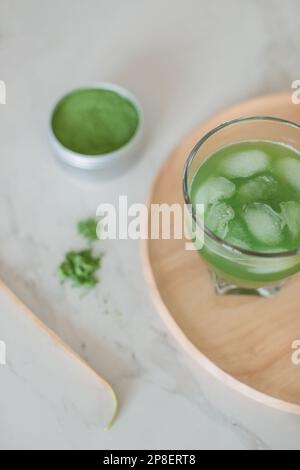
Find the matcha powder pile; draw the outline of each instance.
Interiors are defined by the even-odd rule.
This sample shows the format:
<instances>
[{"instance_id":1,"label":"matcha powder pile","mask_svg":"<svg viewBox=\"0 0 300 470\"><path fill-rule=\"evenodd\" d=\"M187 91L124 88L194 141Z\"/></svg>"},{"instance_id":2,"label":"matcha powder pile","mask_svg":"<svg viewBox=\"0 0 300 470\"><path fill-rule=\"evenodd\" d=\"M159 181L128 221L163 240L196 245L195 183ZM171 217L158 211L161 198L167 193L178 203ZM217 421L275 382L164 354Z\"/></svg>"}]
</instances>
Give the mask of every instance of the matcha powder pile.
<instances>
[{"instance_id":1,"label":"matcha powder pile","mask_svg":"<svg viewBox=\"0 0 300 470\"><path fill-rule=\"evenodd\" d=\"M53 131L58 140L67 148L80 154L92 156L104 154L112 152L120 148L130 141L136 132L139 124L139 115L137 109L131 101L115 92L110 90L92 88L90 89L80 89L64 97L59 103L54 111L52 118L52 125Z\"/></svg>"},{"instance_id":2,"label":"matcha powder pile","mask_svg":"<svg viewBox=\"0 0 300 470\"><path fill-rule=\"evenodd\" d=\"M98 284L97 271L101 268L102 254L94 254L91 244L98 239L97 234L97 222L94 218L89 218L78 223L77 228L79 234L89 242L89 247L83 250L77 251L70 251L66 253L64 261L61 264L58 269L58 277L63 282L67 280L72 281L73 286L90 288L94 287Z\"/></svg>"}]
</instances>

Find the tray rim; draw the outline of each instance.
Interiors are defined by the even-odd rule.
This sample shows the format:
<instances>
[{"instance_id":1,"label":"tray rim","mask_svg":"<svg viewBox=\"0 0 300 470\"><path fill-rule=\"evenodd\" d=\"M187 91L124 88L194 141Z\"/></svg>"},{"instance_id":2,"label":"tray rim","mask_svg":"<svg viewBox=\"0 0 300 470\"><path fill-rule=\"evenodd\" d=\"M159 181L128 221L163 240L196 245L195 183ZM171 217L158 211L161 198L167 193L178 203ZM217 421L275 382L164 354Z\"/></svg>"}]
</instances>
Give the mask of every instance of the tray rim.
<instances>
[{"instance_id":1,"label":"tray rim","mask_svg":"<svg viewBox=\"0 0 300 470\"><path fill-rule=\"evenodd\" d=\"M181 329L174 319L172 315L162 298L152 270L149 253L149 241L146 237L140 241L140 251L145 279L151 295L152 300L156 309L167 328L172 334L176 340L192 359L202 367L214 377L230 388L255 401L275 409L295 415L300 415L300 405L279 399L257 390L239 380L219 367L196 347ZM196 126L189 132L182 137L161 166L152 183L146 203L148 210L155 192L156 185L159 180L183 142L193 136L199 127L210 127L210 123L215 123L216 119L225 120L226 115L235 113L242 107L251 105L256 102L262 105L271 101L277 101L286 100L291 97L291 93L280 93L265 95L252 98L242 101L219 112L206 119ZM148 234L148 222L144 232Z\"/></svg>"}]
</instances>

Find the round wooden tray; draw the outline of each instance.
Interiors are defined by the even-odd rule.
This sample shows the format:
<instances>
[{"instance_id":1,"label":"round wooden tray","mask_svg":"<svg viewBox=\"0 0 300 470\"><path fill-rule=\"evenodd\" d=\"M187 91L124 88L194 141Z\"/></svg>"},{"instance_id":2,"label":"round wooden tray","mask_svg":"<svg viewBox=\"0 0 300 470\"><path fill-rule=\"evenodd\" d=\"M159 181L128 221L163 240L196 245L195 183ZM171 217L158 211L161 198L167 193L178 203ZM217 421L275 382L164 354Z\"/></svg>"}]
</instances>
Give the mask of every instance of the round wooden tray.
<instances>
[{"instance_id":1,"label":"round wooden tray","mask_svg":"<svg viewBox=\"0 0 300 470\"><path fill-rule=\"evenodd\" d=\"M263 403L289 412L300 414L300 366L292 365L292 343L300 337L300 307L299 274L290 280L280 293L272 299L266 299L255 297L229 296L225 297L217 296L214 292L210 276L198 253L194 251L186 251L182 240L148 240L142 242L143 258L147 281L159 312L175 337L194 359L222 381L250 397ZM154 183L148 204L172 203L183 202L182 191L182 172L185 161L191 149L203 134L220 123L244 115L269 115L285 118L300 123L300 107L291 103L291 94L282 94L253 99L232 108L203 123L183 139L164 165Z\"/></svg>"}]
</instances>

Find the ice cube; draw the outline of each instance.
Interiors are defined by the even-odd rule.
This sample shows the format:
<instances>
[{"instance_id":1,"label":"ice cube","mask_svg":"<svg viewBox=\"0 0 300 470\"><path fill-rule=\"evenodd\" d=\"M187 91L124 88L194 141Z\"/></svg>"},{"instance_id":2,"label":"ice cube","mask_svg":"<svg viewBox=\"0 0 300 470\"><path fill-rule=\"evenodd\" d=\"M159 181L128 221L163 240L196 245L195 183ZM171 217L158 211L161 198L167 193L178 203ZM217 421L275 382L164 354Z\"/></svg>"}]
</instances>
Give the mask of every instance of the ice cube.
<instances>
[{"instance_id":1,"label":"ice cube","mask_svg":"<svg viewBox=\"0 0 300 470\"><path fill-rule=\"evenodd\" d=\"M227 177L235 178L240 177L249 177L266 170L268 166L269 162L269 156L263 151L253 149L255 150L247 150L235 153L230 155L224 159L222 166L222 170Z\"/></svg>"},{"instance_id":2,"label":"ice cube","mask_svg":"<svg viewBox=\"0 0 300 470\"><path fill-rule=\"evenodd\" d=\"M225 238L228 232L229 222L233 219L235 215L234 211L231 206L224 202L218 202L213 204L209 209L205 211L205 220L206 224L211 231L221 238Z\"/></svg>"},{"instance_id":3,"label":"ice cube","mask_svg":"<svg viewBox=\"0 0 300 470\"><path fill-rule=\"evenodd\" d=\"M244 218L249 230L256 239L263 244L268 245L275 245L279 244L282 240L282 223L281 218L271 207L266 204L260 203L254 203L248 205L244 213Z\"/></svg>"},{"instance_id":4,"label":"ice cube","mask_svg":"<svg viewBox=\"0 0 300 470\"><path fill-rule=\"evenodd\" d=\"M300 238L300 202L296 201L289 201L287 202L283 202L280 204L281 210L281 214L283 226L287 226L293 238Z\"/></svg>"},{"instance_id":5,"label":"ice cube","mask_svg":"<svg viewBox=\"0 0 300 470\"><path fill-rule=\"evenodd\" d=\"M242 184L238 191L238 195L241 201L245 203L263 201L270 198L276 194L278 183L273 177L264 175L265 176L259 176Z\"/></svg>"},{"instance_id":6,"label":"ice cube","mask_svg":"<svg viewBox=\"0 0 300 470\"><path fill-rule=\"evenodd\" d=\"M290 158L286 159L283 159L277 162L277 170L282 177L296 190L300 190L300 158L299 160Z\"/></svg>"},{"instance_id":7,"label":"ice cube","mask_svg":"<svg viewBox=\"0 0 300 470\"><path fill-rule=\"evenodd\" d=\"M231 221L230 220L228 233L226 236L225 240L229 243L236 246L241 248L250 249L251 247L251 241L248 233L246 229L240 221L236 219L235 219Z\"/></svg>"},{"instance_id":8,"label":"ice cube","mask_svg":"<svg viewBox=\"0 0 300 470\"><path fill-rule=\"evenodd\" d=\"M235 191L235 184L223 177L212 177L207 180L199 189L196 195L196 204L212 204L222 199L228 199L232 197Z\"/></svg>"}]
</instances>

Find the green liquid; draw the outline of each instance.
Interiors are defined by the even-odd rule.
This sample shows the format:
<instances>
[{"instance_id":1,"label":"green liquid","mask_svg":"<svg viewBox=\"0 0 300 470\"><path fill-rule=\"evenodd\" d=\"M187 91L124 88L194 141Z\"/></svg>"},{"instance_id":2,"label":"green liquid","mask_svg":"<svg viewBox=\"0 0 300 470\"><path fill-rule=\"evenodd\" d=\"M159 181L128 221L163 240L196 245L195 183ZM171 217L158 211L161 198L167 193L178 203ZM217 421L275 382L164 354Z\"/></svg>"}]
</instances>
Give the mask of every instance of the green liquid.
<instances>
[{"instance_id":1,"label":"green liquid","mask_svg":"<svg viewBox=\"0 0 300 470\"><path fill-rule=\"evenodd\" d=\"M93 156L109 153L119 149L130 141L136 132L139 124L139 115L137 110L132 102L117 93L110 90L100 89L82 89L74 92L64 97L57 106L53 114L52 121L53 132L62 145L71 150L80 154Z\"/></svg>"},{"instance_id":2,"label":"green liquid","mask_svg":"<svg viewBox=\"0 0 300 470\"><path fill-rule=\"evenodd\" d=\"M200 166L193 180L190 192L193 205L205 204L205 222L207 227L220 238L237 247L257 252L282 252L300 247L300 156L297 151L280 143L263 141L245 141L221 148ZM263 283L270 283L284 278L300 269L299 260L288 258L265 260L264 258L230 255L230 251L205 236L205 243L201 253L220 276L228 280L250 286Z\"/></svg>"}]
</instances>

